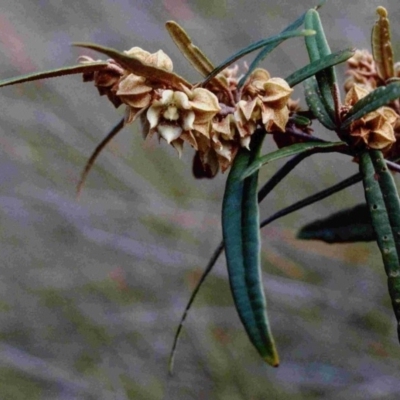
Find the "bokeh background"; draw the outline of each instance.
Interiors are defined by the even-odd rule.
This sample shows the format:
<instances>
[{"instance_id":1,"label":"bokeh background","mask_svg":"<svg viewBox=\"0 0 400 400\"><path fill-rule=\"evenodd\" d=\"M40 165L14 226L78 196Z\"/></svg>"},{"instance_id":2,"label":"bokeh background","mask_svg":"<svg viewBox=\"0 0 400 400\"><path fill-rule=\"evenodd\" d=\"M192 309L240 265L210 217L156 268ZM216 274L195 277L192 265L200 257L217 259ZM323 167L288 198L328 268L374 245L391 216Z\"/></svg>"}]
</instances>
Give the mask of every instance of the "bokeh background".
<instances>
[{"instance_id":1,"label":"bokeh background","mask_svg":"<svg viewBox=\"0 0 400 400\"><path fill-rule=\"evenodd\" d=\"M195 181L191 174L192 150L187 147L181 160L165 142L144 144L137 126L126 127L99 157L79 201L75 198L75 187L87 157L122 115L89 83L83 84L80 76L71 76L0 89L0 268L0 399L69 399L166 399L260 400L265 399L398 399L400 395L400 351L382 264L376 244L333 245L295 240L295 231L307 222L364 201L360 185L278 221L263 230L263 276L270 316L282 363L277 370L265 365L251 346L233 308L224 260L220 260L200 293L188 317L176 357L174 376L168 377L167 360L177 324L191 292L221 236L220 211L226 174L209 181ZM172 18L182 25L215 64L254 41L276 34L316 2L234 0L204 1L82 0L2 0L0 15L0 78L75 64L80 54L98 55L69 46L74 41L94 42L124 50L137 45L152 52L162 49L173 58L176 71L194 82L200 78L175 48L163 25ZM378 4L388 8L392 24L394 50L400 61L400 5L394 1L329 1L320 12L333 52L347 47L370 48L370 33ZM262 217L355 173L358 167L344 156L323 154L307 159L286 179L261 207ZM294 39L281 45L262 65L274 76L284 77L308 62L302 39ZM275 163L262 170L261 181L267 180L282 163ZM315 124L315 133L325 138L334 138ZM275 148L271 140L266 140L265 151ZM298 88L294 97L302 97L302 89Z\"/></svg>"}]
</instances>

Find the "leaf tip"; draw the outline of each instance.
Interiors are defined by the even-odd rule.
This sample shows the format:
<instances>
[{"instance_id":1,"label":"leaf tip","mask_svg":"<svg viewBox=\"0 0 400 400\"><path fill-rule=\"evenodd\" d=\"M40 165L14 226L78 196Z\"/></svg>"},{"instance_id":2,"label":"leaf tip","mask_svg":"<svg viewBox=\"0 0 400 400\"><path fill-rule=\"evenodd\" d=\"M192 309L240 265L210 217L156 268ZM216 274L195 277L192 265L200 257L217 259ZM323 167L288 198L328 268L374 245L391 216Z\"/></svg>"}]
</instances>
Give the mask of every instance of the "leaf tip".
<instances>
[{"instance_id":1,"label":"leaf tip","mask_svg":"<svg viewBox=\"0 0 400 400\"><path fill-rule=\"evenodd\" d=\"M321 8L323 6L324 6L327 0L321 0L315 7L314 9L317 10Z\"/></svg>"},{"instance_id":2,"label":"leaf tip","mask_svg":"<svg viewBox=\"0 0 400 400\"><path fill-rule=\"evenodd\" d=\"M315 30L311 29L306 29L302 31L303 35L306 36L311 36L316 35L317 32Z\"/></svg>"},{"instance_id":3,"label":"leaf tip","mask_svg":"<svg viewBox=\"0 0 400 400\"><path fill-rule=\"evenodd\" d=\"M279 357L274 347L273 352L273 354L266 356L264 356L264 361L271 366L275 368L279 367L280 362Z\"/></svg>"},{"instance_id":4,"label":"leaf tip","mask_svg":"<svg viewBox=\"0 0 400 400\"><path fill-rule=\"evenodd\" d=\"M383 18L387 18L388 17L388 13L386 9L382 6L378 6L376 10L377 13L379 17Z\"/></svg>"}]
</instances>

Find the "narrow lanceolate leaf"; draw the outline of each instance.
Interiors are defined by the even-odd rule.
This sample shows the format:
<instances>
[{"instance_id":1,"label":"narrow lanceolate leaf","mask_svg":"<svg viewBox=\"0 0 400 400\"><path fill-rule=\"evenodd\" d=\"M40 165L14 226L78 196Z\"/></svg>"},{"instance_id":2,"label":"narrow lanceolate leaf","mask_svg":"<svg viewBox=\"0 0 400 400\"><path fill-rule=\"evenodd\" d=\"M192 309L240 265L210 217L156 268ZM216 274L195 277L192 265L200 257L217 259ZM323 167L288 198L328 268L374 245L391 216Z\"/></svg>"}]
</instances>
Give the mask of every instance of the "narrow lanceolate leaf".
<instances>
[{"instance_id":1,"label":"narrow lanceolate leaf","mask_svg":"<svg viewBox=\"0 0 400 400\"><path fill-rule=\"evenodd\" d=\"M314 9L312 9L307 12L304 23L306 29L311 29L317 32L315 35L305 37L306 46L311 63L332 54L327 41L325 35L319 15L319 13ZM316 74L316 77L321 95L322 101L327 112L331 117L334 122L335 119L335 107L332 92L333 87L336 85L336 79L335 72L333 67L330 67Z\"/></svg>"},{"instance_id":2,"label":"narrow lanceolate leaf","mask_svg":"<svg viewBox=\"0 0 400 400\"><path fill-rule=\"evenodd\" d=\"M293 87L299 83L309 78L327 68L344 62L354 55L355 50L351 49L346 49L339 52L331 54L327 56L323 57L318 60L314 61L302 68L296 71L285 79L289 86Z\"/></svg>"},{"instance_id":3,"label":"narrow lanceolate leaf","mask_svg":"<svg viewBox=\"0 0 400 400\"><path fill-rule=\"evenodd\" d=\"M244 169L242 174L241 179L245 179L256 172L264 165L270 162L275 161L287 157L307 152L313 153L330 152L335 152L342 149L347 148L346 143L342 142L306 142L304 143L298 143L288 146L287 146L275 151L259 157L255 157L253 161L249 163L248 167Z\"/></svg>"},{"instance_id":4,"label":"narrow lanceolate leaf","mask_svg":"<svg viewBox=\"0 0 400 400\"><path fill-rule=\"evenodd\" d=\"M389 170L381 151L375 150L370 150L370 156L375 169L375 179L377 179L382 192L388 215L396 246L398 256L400 261L400 201L396 186L392 175ZM400 266L398 266L399 270L400 273Z\"/></svg>"},{"instance_id":5,"label":"narrow lanceolate leaf","mask_svg":"<svg viewBox=\"0 0 400 400\"><path fill-rule=\"evenodd\" d=\"M376 89L360 100L356 103L345 117L341 125L341 129L345 129L349 127L351 123L361 118L365 115L383 106L400 97L400 82L394 82L388 85L380 87Z\"/></svg>"},{"instance_id":6,"label":"narrow lanceolate leaf","mask_svg":"<svg viewBox=\"0 0 400 400\"><path fill-rule=\"evenodd\" d=\"M219 73L223 70L228 67L236 61L241 58L248 54L265 46L278 44L290 38L297 37L313 35L316 33L312 30L303 30L301 31L297 31L283 32L275 36L265 39L259 41L239 51L225 61L213 70L202 83L202 86L204 86Z\"/></svg>"},{"instance_id":7,"label":"narrow lanceolate leaf","mask_svg":"<svg viewBox=\"0 0 400 400\"><path fill-rule=\"evenodd\" d=\"M29 74L7 79L0 80L0 87L8 86L21 83L62 76L82 73L87 72L91 72L100 70L105 68L109 64L106 62L96 62L92 63L87 63L75 66L65 67L42 72L38 72Z\"/></svg>"},{"instance_id":8,"label":"narrow lanceolate leaf","mask_svg":"<svg viewBox=\"0 0 400 400\"><path fill-rule=\"evenodd\" d=\"M238 84L238 89L240 89L251 74L265 58L269 54L283 41L279 41L265 46L256 57L250 65L248 70L245 74L240 80ZM296 20L291 24L284 29L281 33L283 33L297 30L303 23L306 13L305 13Z\"/></svg>"},{"instance_id":9,"label":"narrow lanceolate leaf","mask_svg":"<svg viewBox=\"0 0 400 400\"><path fill-rule=\"evenodd\" d=\"M397 330L400 341L400 276L399 251L400 204L396 188L392 177L386 166L381 152L377 150L363 152L360 157L360 171L363 176L363 180L365 196L369 209L372 223L375 233L377 242L382 255L386 273L388 277L388 285L393 307L397 321Z\"/></svg>"},{"instance_id":10,"label":"narrow lanceolate leaf","mask_svg":"<svg viewBox=\"0 0 400 400\"><path fill-rule=\"evenodd\" d=\"M120 52L114 49L105 47L99 45L88 43L73 43L74 46L86 48L97 51L110 57L116 61L130 72L136 75L144 77L151 81L156 81L164 83L177 89L181 90L181 84L189 88L193 86L183 78L178 75L163 69L144 63L138 58Z\"/></svg>"},{"instance_id":11,"label":"narrow lanceolate leaf","mask_svg":"<svg viewBox=\"0 0 400 400\"><path fill-rule=\"evenodd\" d=\"M375 240L375 234L372 225L368 206L365 204L361 204L350 209L343 210L335 213L326 218L320 219L308 224L301 228L297 234L297 238L305 240L320 240L329 243L343 243L366 242Z\"/></svg>"},{"instance_id":12,"label":"narrow lanceolate leaf","mask_svg":"<svg viewBox=\"0 0 400 400\"><path fill-rule=\"evenodd\" d=\"M302 82L305 90L306 103L314 115L323 126L330 130L335 130L335 124L333 119L329 113L328 113L322 100L322 97L315 77L312 77Z\"/></svg>"},{"instance_id":13,"label":"narrow lanceolate leaf","mask_svg":"<svg viewBox=\"0 0 400 400\"><path fill-rule=\"evenodd\" d=\"M375 62L378 75L384 81L390 78L394 77L394 60L390 34L390 25L387 11L384 7L380 6L377 9L378 19L375 23L372 30L372 38L371 36L373 58Z\"/></svg>"},{"instance_id":14,"label":"narrow lanceolate leaf","mask_svg":"<svg viewBox=\"0 0 400 400\"><path fill-rule=\"evenodd\" d=\"M199 48L193 44L190 38L185 31L179 24L174 21L167 21L166 26L168 32L178 48L181 52L199 73L206 76L212 72L214 68L213 64L211 62Z\"/></svg>"},{"instance_id":15,"label":"narrow lanceolate leaf","mask_svg":"<svg viewBox=\"0 0 400 400\"><path fill-rule=\"evenodd\" d=\"M222 216L223 235L231 289L238 314L252 343L266 362L273 366L278 366L279 360L273 337L269 325L266 309L266 304L261 280L260 253L259 219L257 197L257 173L244 181L240 181L240 176L251 160L259 151L263 137L263 134L254 136L251 145L251 152L245 149L241 149L236 157L227 180L223 203Z\"/></svg>"},{"instance_id":16,"label":"narrow lanceolate leaf","mask_svg":"<svg viewBox=\"0 0 400 400\"><path fill-rule=\"evenodd\" d=\"M184 29L180 25L174 21L169 21L166 23L166 27L171 37L178 48L185 57L199 73L205 77L209 75L213 71L215 67L202 51L198 47L194 45ZM223 90L229 90L228 85L221 80L217 77L213 79L213 82Z\"/></svg>"}]
</instances>

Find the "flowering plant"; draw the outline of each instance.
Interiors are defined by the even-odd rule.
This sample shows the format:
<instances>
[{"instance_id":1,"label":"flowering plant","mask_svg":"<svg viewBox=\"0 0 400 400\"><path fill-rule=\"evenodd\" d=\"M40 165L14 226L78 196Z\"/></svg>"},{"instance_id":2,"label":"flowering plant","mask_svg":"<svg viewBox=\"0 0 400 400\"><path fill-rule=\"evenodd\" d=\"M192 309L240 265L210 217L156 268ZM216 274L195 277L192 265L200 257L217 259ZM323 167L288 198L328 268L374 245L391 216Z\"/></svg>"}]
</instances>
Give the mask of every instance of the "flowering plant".
<instances>
[{"instance_id":1,"label":"flowering plant","mask_svg":"<svg viewBox=\"0 0 400 400\"><path fill-rule=\"evenodd\" d=\"M222 208L223 240L213 255L188 304L188 309L219 255L225 250L231 289L237 311L251 342L267 364L278 366L279 358L267 315L265 297L261 282L259 229L278 218L320 200L361 181L364 186L366 203L354 209L341 211L340 224L332 224L332 218L315 222L304 227L299 233L299 238L324 240L331 243L376 240L380 249L388 278L389 292L399 327L400 319L400 201L390 170L398 171L399 148L397 142L400 126L400 99L399 67L393 60L387 11L382 7L378 7L378 19L373 28L372 52L347 49L331 54L316 7L308 11L277 35L252 44L216 67L208 59L192 42L186 33L177 23L170 21L165 26L182 53L203 76L203 81L192 83L174 73L172 60L161 50L151 53L137 47L123 52L93 44L76 43L81 47L97 51L111 58L103 61L84 56L79 59L79 65L0 81L0 86L4 86L63 75L82 73L84 82L93 82L101 95L105 95L115 107L125 106L125 116L96 148L85 166L77 190L79 194L95 160L107 144L126 124L140 123L145 141L156 136L174 147L180 156L187 145L194 149L193 171L196 178L212 178L220 171L228 174ZM324 152L338 152L349 156L358 163L360 172L334 186L292 205L260 223L258 205L305 157ZM282 42L293 37L303 37L311 63L284 78L271 76L268 71L259 67L260 62ZM258 171L263 165L288 156L293 156L257 193ZM349 76L344 85L346 96L342 104L334 66L347 61ZM335 132L340 141L330 142L313 135L312 123L317 120L328 129ZM294 86L303 83L308 110L302 110L296 101L290 98ZM245 55L256 50L261 50L251 65L241 73L235 62ZM265 135L272 135L279 149L260 156ZM186 309L175 338L170 367L186 313ZM353 229L359 216L368 223L361 229Z\"/></svg>"}]
</instances>

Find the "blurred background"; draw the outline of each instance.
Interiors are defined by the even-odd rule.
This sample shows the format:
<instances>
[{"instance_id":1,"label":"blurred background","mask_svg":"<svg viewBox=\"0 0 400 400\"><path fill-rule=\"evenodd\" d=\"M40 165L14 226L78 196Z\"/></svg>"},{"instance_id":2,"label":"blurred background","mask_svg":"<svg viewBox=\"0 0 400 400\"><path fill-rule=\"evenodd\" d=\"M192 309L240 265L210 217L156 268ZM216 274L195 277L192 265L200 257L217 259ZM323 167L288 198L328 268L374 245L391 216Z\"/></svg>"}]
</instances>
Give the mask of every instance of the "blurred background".
<instances>
[{"instance_id":1,"label":"blurred background","mask_svg":"<svg viewBox=\"0 0 400 400\"><path fill-rule=\"evenodd\" d=\"M220 259L191 309L176 356L174 376L168 377L167 362L176 327L189 297L215 247L221 240L220 212L226 174L211 180L196 181L191 175L192 150L186 147L182 160L165 142L144 144L137 125L125 128L99 157L78 202L74 192L81 171L90 153L122 116L123 108L117 110L89 83L83 84L79 75L8 87L0 90L0 252L0 399L83 399L183 399L253 400L272 399L398 399L400 395L400 351L382 263L376 244L333 245L295 240L296 231L305 223L364 201L361 184L276 222L263 230L263 277L271 322L281 358L281 366L275 370L264 364L250 344L233 307L224 260ZM163 27L170 18L179 22L215 64L254 41L276 34L317 2L230 0L213 1L73 0L2 0L0 23L1 78L76 64L79 55L103 56L69 46L73 41L92 42L124 50L137 45L153 53L161 48L174 60L174 70L194 82L201 78L182 57ZM387 7L391 21L394 51L400 61L400 6L396 1L329 1L320 12L332 52L351 46L370 49L370 33L378 4ZM261 204L262 217L356 173L357 165L344 156L323 154L307 159ZM308 62L302 39L293 39L283 44L262 64L274 76L284 77ZM277 162L262 170L261 181L266 181L282 163ZM315 124L315 134L328 139L335 138ZM265 151L276 148L270 139L265 142ZM302 98L301 86L293 96ZM344 69L339 69L342 83Z\"/></svg>"}]
</instances>

